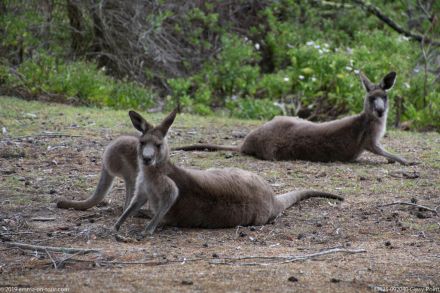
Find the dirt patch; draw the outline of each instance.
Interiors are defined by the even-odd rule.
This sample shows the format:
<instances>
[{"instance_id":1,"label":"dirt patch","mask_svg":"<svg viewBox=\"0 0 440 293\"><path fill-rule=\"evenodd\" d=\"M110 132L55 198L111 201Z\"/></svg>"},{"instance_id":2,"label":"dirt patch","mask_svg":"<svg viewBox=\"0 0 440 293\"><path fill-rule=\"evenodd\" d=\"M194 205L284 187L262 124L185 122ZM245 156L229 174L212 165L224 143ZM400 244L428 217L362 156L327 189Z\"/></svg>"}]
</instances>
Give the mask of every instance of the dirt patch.
<instances>
[{"instance_id":1,"label":"dirt patch","mask_svg":"<svg viewBox=\"0 0 440 293\"><path fill-rule=\"evenodd\" d=\"M203 291L292 291L296 290L345 292L383 290L390 286L400 286L440 288L439 262L440 258L440 216L434 212L404 205L380 206L398 201L411 202L435 209L440 205L439 135L393 132L383 140L386 147L411 160L420 160L420 165L407 167L396 164L387 164L385 159L366 153L354 164L331 163L325 164L299 161L285 162L267 162L226 152L211 153L195 152L191 153L179 152L172 153L172 161L181 166L200 168L219 167L238 167L258 173L268 181L278 193L293 189L310 188L332 192L345 196L346 202L339 204L323 199L313 199L302 202L288 210L273 223L262 226L215 230L162 227L153 236L142 239L137 237L149 219L137 217L129 219L122 228L121 238L116 239L111 228L122 211L124 188L122 181L118 181L104 203L87 211L61 210L55 207L55 200L62 196L79 199L90 195L96 185L100 169L100 156L105 145L121 131L91 127L80 136L59 136L27 135L20 138L3 138L0 142L0 292L7 287L31 287L70 288L69 292L174 291L184 292ZM239 143L242 137L236 133L246 133L254 126L247 124L214 126L207 122L196 128L177 123L171 131L170 145L180 145L205 140L229 145ZM100 249L99 253L78 255L56 252L41 252L8 247L10 241L37 245ZM337 248L348 250L365 249L363 253L335 253L302 260L288 261L288 256L302 256Z\"/></svg>"}]
</instances>

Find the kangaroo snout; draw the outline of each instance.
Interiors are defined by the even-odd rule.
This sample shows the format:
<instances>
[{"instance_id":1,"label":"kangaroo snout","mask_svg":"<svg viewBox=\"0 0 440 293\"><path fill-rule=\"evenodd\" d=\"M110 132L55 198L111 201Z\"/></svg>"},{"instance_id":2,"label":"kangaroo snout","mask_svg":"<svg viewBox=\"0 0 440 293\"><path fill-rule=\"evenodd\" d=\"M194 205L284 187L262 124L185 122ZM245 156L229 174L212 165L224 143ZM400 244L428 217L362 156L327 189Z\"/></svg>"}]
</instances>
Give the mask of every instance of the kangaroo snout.
<instances>
[{"instance_id":1,"label":"kangaroo snout","mask_svg":"<svg viewBox=\"0 0 440 293\"><path fill-rule=\"evenodd\" d=\"M385 105L384 101L380 98L376 98L376 100L374 102L374 109L376 112L378 117L381 118L383 115L385 111Z\"/></svg>"},{"instance_id":2,"label":"kangaroo snout","mask_svg":"<svg viewBox=\"0 0 440 293\"><path fill-rule=\"evenodd\" d=\"M147 145L142 150L142 161L144 165L153 165L155 160L155 154L156 152L153 146Z\"/></svg>"}]
</instances>

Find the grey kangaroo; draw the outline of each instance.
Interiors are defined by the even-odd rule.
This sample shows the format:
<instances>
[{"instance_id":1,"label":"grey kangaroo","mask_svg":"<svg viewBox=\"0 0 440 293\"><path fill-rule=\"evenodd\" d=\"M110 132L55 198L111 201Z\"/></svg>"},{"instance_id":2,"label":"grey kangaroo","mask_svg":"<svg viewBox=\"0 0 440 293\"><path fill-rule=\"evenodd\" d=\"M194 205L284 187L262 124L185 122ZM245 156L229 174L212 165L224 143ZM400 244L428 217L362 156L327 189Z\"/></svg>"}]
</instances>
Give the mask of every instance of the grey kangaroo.
<instances>
[{"instance_id":1,"label":"grey kangaroo","mask_svg":"<svg viewBox=\"0 0 440 293\"><path fill-rule=\"evenodd\" d=\"M78 201L62 199L57 202L57 207L62 208L73 208L79 210L86 210L100 203L109 191L111 187L115 177L120 177L125 181L126 194L124 210L127 208L134 194L135 182L138 171L137 156L137 148L138 138L131 136L121 136L109 144L106 148L103 155L103 165L98 185L93 195L87 199Z\"/></svg>"},{"instance_id":2,"label":"grey kangaroo","mask_svg":"<svg viewBox=\"0 0 440 293\"><path fill-rule=\"evenodd\" d=\"M410 165L408 161L401 157L388 152L380 145L380 140L385 133L388 109L387 93L394 85L396 78L396 72L389 72L378 85L373 84L364 74L360 73L360 78L366 93L363 110L360 114L324 123L315 123L295 117L278 116L248 134L241 145L236 147L230 146L221 146L206 144L177 147L172 150L205 150L210 151L225 150L238 152L265 160L294 160L294 159L325 162L334 161L352 161L358 158L364 150L386 157L391 162L396 161L405 165Z\"/></svg>"},{"instance_id":3,"label":"grey kangaroo","mask_svg":"<svg viewBox=\"0 0 440 293\"><path fill-rule=\"evenodd\" d=\"M115 225L117 231L125 220L148 201L154 216L144 230L151 235L159 224L184 227L220 228L233 227L239 225L261 225L267 223L293 204L301 200L313 197L320 197L343 200L340 196L318 191L295 191L276 196L268 183L255 174L237 168L211 169L205 171L180 168L169 161L169 149L166 139L166 135L178 112L174 110L156 127L147 122L141 115L133 111L128 112L134 127L142 133L136 141L125 137L117 140L119 144L131 145L130 149L131 153L123 153L127 158L127 164L131 166L135 165L133 161L137 157L139 169L136 179L134 195L128 207L120 217ZM133 175L130 172L122 176ZM111 161L112 157L105 157Z\"/></svg>"}]
</instances>

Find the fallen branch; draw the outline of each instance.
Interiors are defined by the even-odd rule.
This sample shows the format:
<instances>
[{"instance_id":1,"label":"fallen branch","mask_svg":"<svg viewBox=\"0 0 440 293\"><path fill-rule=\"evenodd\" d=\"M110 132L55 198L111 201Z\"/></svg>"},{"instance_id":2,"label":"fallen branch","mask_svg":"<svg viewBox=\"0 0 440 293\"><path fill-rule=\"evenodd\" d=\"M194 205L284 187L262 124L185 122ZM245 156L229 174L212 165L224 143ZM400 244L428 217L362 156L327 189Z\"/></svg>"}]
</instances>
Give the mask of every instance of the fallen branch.
<instances>
[{"instance_id":1,"label":"fallen branch","mask_svg":"<svg viewBox=\"0 0 440 293\"><path fill-rule=\"evenodd\" d=\"M249 256L229 258L224 258L211 260L209 263L214 264L239 265L244 266L258 266L256 265L266 266L276 264L281 264L310 259L325 255L337 253L348 253L352 254L359 253L363 253L367 251L364 249L352 249L336 248L326 250L306 255L296 255L280 256ZM239 262L244 260L248 260L253 259L270 260L274 262Z\"/></svg>"},{"instance_id":2,"label":"fallen branch","mask_svg":"<svg viewBox=\"0 0 440 293\"><path fill-rule=\"evenodd\" d=\"M387 204L377 206L379 207L383 207L395 205L402 205L413 206L418 208L424 210L430 211L436 214L437 215L438 213L436 209L433 209L426 206L420 205L414 203L408 202L404 202L399 201L391 203Z\"/></svg>"},{"instance_id":3,"label":"fallen branch","mask_svg":"<svg viewBox=\"0 0 440 293\"><path fill-rule=\"evenodd\" d=\"M82 255L90 253L100 253L100 250L94 249L69 248L63 247L57 247L45 246L33 245L15 242L9 242L4 244L8 247L15 248L19 248L27 250L31 250L43 252L47 253L47 251L56 252L66 253L71 254L80 254Z\"/></svg>"},{"instance_id":4,"label":"fallen branch","mask_svg":"<svg viewBox=\"0 0 440 293\"><path fill-rule=\"evenodd\" d=\"M38 217L36 218L31 218L31 221L39 221L41 222L54 221L57 219L55 218L50 218Z\"/></svg>"},{"instance_id":5,"label":"fallen branch","mask_svg":"<svg viewBox=\"0 0 440 293\"><path fill-rule=\"evenodd\" d=\"M422 35L409 31L405 30L405 29L390 18L382 13L380 9L373 5L365 2L364 0L353 0L353 2L361 6L365 10L369 13L374 15L394 30L400 34L417 41L423 43L430 44L434 46L440 46L440 41L436 40L429 39Z\"/></svg>"},{"instance_id":6,"label":"fallen branch","mask_svg":"<svg viewBox=\"0 0 440 293\"><path fill-rule=\"evenodd\" d=\"M43 137L51 138L58 137L81 137L81 135L75 135L63 133L39 133L41 134L27 135L25 136L9 137L10 140L24 139L28 138Z\"/></svg>"}]
</instances>

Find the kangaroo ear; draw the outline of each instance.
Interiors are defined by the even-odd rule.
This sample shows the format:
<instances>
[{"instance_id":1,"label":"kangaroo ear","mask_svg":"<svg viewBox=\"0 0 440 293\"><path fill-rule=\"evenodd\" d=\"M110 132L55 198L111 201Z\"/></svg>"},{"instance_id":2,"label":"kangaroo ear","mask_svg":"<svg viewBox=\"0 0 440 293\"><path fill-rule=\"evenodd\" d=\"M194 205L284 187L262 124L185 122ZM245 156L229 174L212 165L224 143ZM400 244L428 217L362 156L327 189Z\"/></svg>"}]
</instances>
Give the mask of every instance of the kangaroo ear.
<instances>
[{"instance_id":1,"label":"kangaroo ear","mask_svg":"<svg viewBox=\"0 0 440 293\"><path fill-rule=\"evenodd\" d=\"M134 111L129 111L129 115L133 125L136 129L143 133L147 132L151 127L152 129L152 125L147 122L140 114Z\"/></svg>"},{"instance_id":2,"label":"kangaroo ear","mask_svg":"<svg viewBox=\"0 0 440 293\"><path fill-rule=\"evenodd\" d=\"M386 91L391 89L394 85L396 80L397 75L395 71L388 73L383 79L380 84L380 87L384 90Z\"/></svg>"},{"instance_id":3,"label":"kangaroo ear","mask_svg":"<svg viewBox=\"0 0 440 293\"><path fill-rule=\"evenodd\" d=\"M359 74L359 75L361 82L363 86L367 93L373 90L375 86L374 85L361 71Z\"/></svg>"},{"instance_id":4,"label":"kangaroo ear","mask_svg":"<svg viewBox=\"0 0 440 293\"><path fill-rule=\"evenodd\" d=\"M177 114L178 110L178 108L175 108L161 123L157 128L158 129L162 132L162 133L164 137L167 133L170 127L173 123Z\"/></svg>"}]
</instances>

